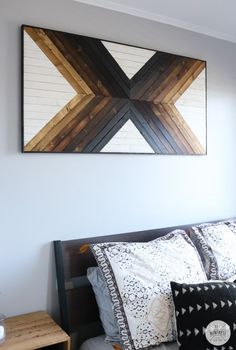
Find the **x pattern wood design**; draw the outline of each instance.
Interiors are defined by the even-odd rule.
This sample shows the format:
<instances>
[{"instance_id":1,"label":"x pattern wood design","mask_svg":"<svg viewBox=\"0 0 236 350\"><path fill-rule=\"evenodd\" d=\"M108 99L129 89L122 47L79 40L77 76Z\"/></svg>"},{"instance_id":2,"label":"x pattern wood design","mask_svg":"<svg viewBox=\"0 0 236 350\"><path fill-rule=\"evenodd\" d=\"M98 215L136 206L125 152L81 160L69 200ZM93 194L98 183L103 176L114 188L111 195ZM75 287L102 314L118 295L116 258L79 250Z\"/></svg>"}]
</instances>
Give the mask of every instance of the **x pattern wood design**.
<instances>
[{"instance_id":1,"label":"x pattern wood design","mask_svg":"<svg viewBox=\"0 0 236 350\"><path fill-rule=\"evenodd\" d=\"M205 62L198 60L161 52L156 52L142 68L130 80L100 40L71 34L25 26L24 29L78 94L56 114L24 147L24 151L47 152L100 152L123 125L130 119L154 151L159 154L205 154L205 150L174 104L204 69Z\"/></svg>"}]
</instances>

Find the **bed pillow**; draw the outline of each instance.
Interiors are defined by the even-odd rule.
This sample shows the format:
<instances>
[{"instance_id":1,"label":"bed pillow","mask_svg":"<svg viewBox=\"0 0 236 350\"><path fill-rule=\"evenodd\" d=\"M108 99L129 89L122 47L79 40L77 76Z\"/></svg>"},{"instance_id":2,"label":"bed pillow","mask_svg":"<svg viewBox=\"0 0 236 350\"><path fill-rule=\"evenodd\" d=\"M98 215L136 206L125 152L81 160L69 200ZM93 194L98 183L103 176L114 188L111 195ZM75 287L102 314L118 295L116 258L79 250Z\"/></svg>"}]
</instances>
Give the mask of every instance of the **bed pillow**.
<instances>
[{"instance_id":1,"label":"bed pillow","mask_svg":"<svg viewBox=\"0 0 236 350\"><path fill-rule=\"evenodd\" d=\"M109 292L105 281L102 275L101 271L99 267L91 267L87 269L87 277L92 286L94 292L98 307L99 311L99 315L106 335L105 340L107 342L116 343L120 343L120 338L119 331L116 319L114 313L113 306Z\"/></svg>"},{"instance_id":2,"label":"bed pillow","mask_svg":"<svg viewBox=\"0 0 236 350\"><path fill-rule=\"evenodd\" d=\"M150 242L144 243L104 243L92 245L91 248L106 281L114 307L114 311L117 321L120 333L121 341L124 350L135 350L148 349L163 342L170 342L176 340L176 335L173 300L171 294L170 281L174 279L180 282L199 283L207 280L201 260L193 243L184 231L180 230L176 230L162 237Z\"/></svg>"},{"instance_id":3,"label":"bed pillow","mask_svg":"<svg viewBox=\"0 0 236 350\"><path fill-rule=\"evenodd\" d=\"M202 236L203 235L196 235L194 230L192 228L189 232L189 235L192 241L197 249L202 261L208 280L218 280L219 278L218 266L216 258L212 251L211 247L210 247Z\"/></svg>"},{"instance_id":4,"label":"bed pillow","mask_svg":"<svg viewBox=\"0 0 236 350\"><path fill-rule=\"evenodd\" d=\"M200 284L180 284L175 282L171 282L172 295L174 300L178 335L178 342L180 350L218 350L231 350L235 349L236 339L236 284L228 282L211 282Z\"/></svg>"},{"instance_id":5,"label":"bed pillow","mask_svg":"<svg viewBox=\"0 0 236 350\"><path fill-rule=\"evenodd\" d=\"M230 220L222 222L227 225L235 235L236 233L236 221L234 220Z\"/></svg>"},{"instance_id":6,"label":"bed pillow","mask_svg":"<svg viewBox=\"0 0 236 350\"><path fill-rule=\"evenodd\" d=\"M213 252L217 264L218 274L218 279L225 280L232 276L236 274L236 236L232 230L226 224L222 223L218 223L216 224L202 224L197 226L193 226L190 234L193 241L198 242L200 249L204 254L205 246Z\"/></svg>"}]
</instances>

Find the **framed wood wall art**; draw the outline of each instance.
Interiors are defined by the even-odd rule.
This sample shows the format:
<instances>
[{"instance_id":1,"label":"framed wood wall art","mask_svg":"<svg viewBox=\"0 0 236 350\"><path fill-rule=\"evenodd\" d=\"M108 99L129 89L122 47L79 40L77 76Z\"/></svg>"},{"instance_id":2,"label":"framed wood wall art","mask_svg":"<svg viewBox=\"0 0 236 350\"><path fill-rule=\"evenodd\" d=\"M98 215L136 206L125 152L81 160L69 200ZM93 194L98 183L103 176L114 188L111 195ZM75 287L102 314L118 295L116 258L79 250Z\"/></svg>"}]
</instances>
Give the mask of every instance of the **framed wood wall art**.
<instances>
[{"instance_id":1,"label":"framed wood wall art","mask_svg":"<svg viewBox=\"0 0 236 350\"><path fill-rule=\"evenodd\" d=\"M206 61L180 56L174 54L151 50L63 32L23 25L22 30L22 50L23 94L22 98L23 122L22 152L54 152L101 153L138 153L186 155L206 154Z\"/></svg>"}]
</instances>

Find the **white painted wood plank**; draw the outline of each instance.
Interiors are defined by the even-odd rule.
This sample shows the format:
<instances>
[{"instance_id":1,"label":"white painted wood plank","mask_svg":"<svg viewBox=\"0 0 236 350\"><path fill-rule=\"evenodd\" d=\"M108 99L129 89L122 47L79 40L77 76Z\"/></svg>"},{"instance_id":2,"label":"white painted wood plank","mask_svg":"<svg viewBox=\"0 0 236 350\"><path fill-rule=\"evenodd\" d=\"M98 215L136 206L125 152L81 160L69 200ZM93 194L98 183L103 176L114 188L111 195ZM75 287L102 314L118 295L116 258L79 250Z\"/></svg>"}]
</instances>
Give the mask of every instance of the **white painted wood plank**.
<instances>
[{"instance_id":1,"label":"white painted wood plank","mask_svg":"<svg viewBox=\"0 0 236 350\"><path fill-rule=\"evenodd\" d=\"M205 70L200 73L200 74L197 78L184 93L175 104L175 105L180 112L191 129L196 136L203 147L206 147L206 113L205 78Z\"/></svg>"},{"instance_id":2,"label":"white painted wood plank","mask_svg":"<svg viewBox=\"0 0 236 350\"><path fill-rule=\"evenodd\" d=\"M128 45L120 44L106 41L102 41L102 42L107 49L109 48L109 50L116 51L122 53L128 53L133 55L142 56L148 58L152 55L155 54L156 51L147 49L140 48Z\"/></svg>"},{"instance_id":3,"label":"white painted wood plank","mask_svg":"<svg viewBox=\"0 0 236 350\"><path fill-rule=\"evenodd\" d=\"M37 74L46 75L54 76L58 77L62 76L61 75L58 70L53 70L49 67L39 67L38 65L37 70ZM27 64L26 66L25 64L24 71L26 73L35 73L35 69L36 69L35 65L31 65Z\"/></svg>"},{"instance_id":4,"label":"white painted wood plank","mask_svg":"<svg viewBox=\"0 0 236 350\"><path fill-rule=\"evenodd\" d=\"M25 42L24 49L24 133L24 142L25 144L33 138L41 129L50 120L76 95L75 91L57 69L50 61L47 57L28 35L27 33L24 33Z\"/></svg>"},{"instance_id":5,"label":"white painted wood plank","mask_svg":"<svg viewBox=\"0 0 236 350\"><path fill-rule=\"evenodd\" d=\"M62 98L69 99L71 96L71 92L67 92L53 91L39 90L35 89L25 88L25 96L42 97L48 97L59 98L64 99Z\"/></svg>"},{"instance_id":6,"label":"white painted wood plank","mask_svg":"<svg viewBox=\"0 0 236 350\"><path fill-rule=\"evenodd\" d=\"M155 153L134 125L131 120L128 120L124 125L109 142L102 150L101 152L110 152L139 153Z\"/></svg>"},{"instance_id":7,"label":"white painted wood plank","mask_svg":"<svg viewBox=\"0 0 236 350\"><path fill-rule=\"evenodd\" d=\"M104 41L102 41L104 45L127 76L130 80L145 64L155 53L155 51L154 51L127 46L121 44L111 43Z\"/></svg>"},{"instance_id":8,"label":"white painted wood plank","mask_svg":"<svg viewBox=\"0 0 236 350\"><path fill-rule=\"evenodd\" d=\"M58 85L56 84L65 86L65 80L62 80L60 75L56 76L49 74L41 74L37 72L27 73L26 71L24 74L25 81L32 82L33 82L52 83Z\"/></svg>"},{"instance_id":9,"label":"white painted wood plank","mask_svg":"<svg viewBox=\"0 0 236 350\"><path fill-rule=\"evenodd\" d=\"M63 92L69 92L67 86L62 84L44 83L45 82L33 81L25 80L24 82L24 86L25 88L41 90L46 91ZM72 93L73 97L75 94Z\"/></svg>"}]
</instances>

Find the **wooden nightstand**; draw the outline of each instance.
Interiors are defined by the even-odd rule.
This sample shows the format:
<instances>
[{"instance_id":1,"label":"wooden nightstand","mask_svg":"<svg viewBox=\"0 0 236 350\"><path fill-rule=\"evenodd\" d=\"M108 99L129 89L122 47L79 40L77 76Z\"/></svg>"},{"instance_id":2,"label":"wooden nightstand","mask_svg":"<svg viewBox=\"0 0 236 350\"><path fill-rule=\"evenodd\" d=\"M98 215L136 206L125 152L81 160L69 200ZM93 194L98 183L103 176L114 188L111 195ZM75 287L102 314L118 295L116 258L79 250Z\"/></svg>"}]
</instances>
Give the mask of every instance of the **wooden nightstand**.
<instances>
[{"instance_id":1,"label":"wooden nightstand","mask_svg":"<svg viewBox=\"0 0 236 350\"><path fill-rule=\"evenodd\" d=\"M6 340L0 347L1 350L32 350L41 348L45 348L49 346L57 344L61 344L61 348L65 350L70 350L70 338L52 319L46 312L41 311L9 318L6 319Z\"/></svg>"}]
</instances>

